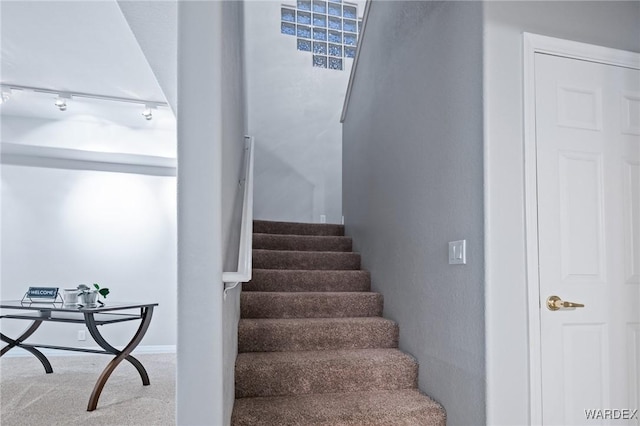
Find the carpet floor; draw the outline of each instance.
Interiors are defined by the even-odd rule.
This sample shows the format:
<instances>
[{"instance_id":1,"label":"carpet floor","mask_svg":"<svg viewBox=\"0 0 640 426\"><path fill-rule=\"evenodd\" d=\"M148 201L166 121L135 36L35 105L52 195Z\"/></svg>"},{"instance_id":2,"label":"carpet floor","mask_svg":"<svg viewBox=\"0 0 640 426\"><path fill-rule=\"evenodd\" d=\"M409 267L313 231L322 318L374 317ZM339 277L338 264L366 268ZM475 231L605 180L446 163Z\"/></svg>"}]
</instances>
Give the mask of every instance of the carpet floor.
<instances>
[{"instance_id":1,"label":"carpet floor","mask_svg":"<svg viewBox=\"0 0 640 426\"><path fill-rule=\"evenodd\" d=\"M158 426L175 424L175 354L136 355L146 368L151 382L151 386L143 386L139 374L128 362L121 363L111 376L103 390L96 411L86 412L88 400L98 376L109 361L109 357L98 355L48 357L55 372L47 375L38 360L32 357L13 357L0 359L0 422L1 426L78 425L119 425Z\"/></svg>"}]
</instances>

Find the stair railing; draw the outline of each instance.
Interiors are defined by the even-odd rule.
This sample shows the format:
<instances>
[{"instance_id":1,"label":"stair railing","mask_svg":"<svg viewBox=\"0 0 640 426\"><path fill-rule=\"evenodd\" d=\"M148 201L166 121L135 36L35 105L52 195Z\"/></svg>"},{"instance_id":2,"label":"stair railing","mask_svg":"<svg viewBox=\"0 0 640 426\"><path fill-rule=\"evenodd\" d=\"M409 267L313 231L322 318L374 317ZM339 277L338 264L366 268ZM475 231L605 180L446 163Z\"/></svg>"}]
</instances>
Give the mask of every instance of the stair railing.
<instances>
[{"instance_id":1,"label":"stair railing","mask_svg":"<svg viewBox=\"0 0 640 426\"><path fill-rule=\"evenodd\" d=\"M222 277L224 284L224 298L226 298L227 292L238 286L238 284L250 281L252 276L252 249L253 227L253 198L254 154L254 138L250 136L245 136L244 176L239 185L244 186L241 228L237 271L233 272L223 272Z\"/></svg>"}]
</instances>

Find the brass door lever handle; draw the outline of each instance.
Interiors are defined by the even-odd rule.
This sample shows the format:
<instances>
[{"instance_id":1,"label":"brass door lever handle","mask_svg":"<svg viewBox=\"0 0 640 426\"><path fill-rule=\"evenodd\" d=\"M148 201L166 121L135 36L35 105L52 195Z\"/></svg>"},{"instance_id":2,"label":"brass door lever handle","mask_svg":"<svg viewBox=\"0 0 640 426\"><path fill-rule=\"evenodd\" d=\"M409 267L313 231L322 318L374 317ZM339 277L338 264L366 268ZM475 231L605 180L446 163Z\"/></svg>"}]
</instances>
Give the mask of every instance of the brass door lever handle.
<instances>
[{"instance_id":1,"label":"brass door lever handle","mask_svg":"<svg viewBox=\"0 0 640 426\"><path fill-rule=\"evenodd\" d=\"M572 302L564 301L558 296L553 295L548 297L546 303L547 301L547 308L552 311L556 311L563 308L579 308L584 307L584 304L576 303Z\"/></svg>"}]
</instances>

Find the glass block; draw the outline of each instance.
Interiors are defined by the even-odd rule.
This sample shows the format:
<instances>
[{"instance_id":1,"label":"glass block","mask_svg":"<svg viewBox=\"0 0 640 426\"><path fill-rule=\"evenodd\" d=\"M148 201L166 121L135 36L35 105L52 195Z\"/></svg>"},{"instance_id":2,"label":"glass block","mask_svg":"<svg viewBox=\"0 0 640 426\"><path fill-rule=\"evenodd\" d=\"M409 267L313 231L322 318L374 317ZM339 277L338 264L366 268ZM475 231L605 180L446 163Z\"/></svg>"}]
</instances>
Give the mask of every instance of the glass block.
<instances>
[{"instance_id":1,"label":"glass block","mask_svg":"<svg viewBox=\"0 0 640 426\"><path fill-rule=\"evenodd\" d=\"M351 34L345 33L344 36L344 44L347 45L355 46L357 43L357 38L355 34Z\"/></svg>"},{"instance_id":2,"label":"glass block","mask_svg":"<svg viewBox=\"0 0 640 426\"><path fill-rule=\"evenodd\" d=\"M281 32L282 34L291 35L295 35L296 33L296 28L295 24L290 23L286 22L282 22L281 25Z\"/></svg>"},{"instance_id":3,"label":"glass block","mask_svg":"<svg viewBox=\"0 0 640 426\"><path fill-rule=\"evenodd\" d=\"M297 6L299 10L307 11L311 11L311 0L297 0Z\"/></svg>"},{"instance_id":4,"label":"glass block","mask_svg":"<svg viewBox=\"0 0 640 426\"><path fill-rule=\"evenodd\" d=\"M297 39L297 49L301 51L311 51L311 41L303 39Z\"/></svg>"},{"instance_id":5,"label":"glass block","mask_svg":"<svg viewBox=\"0 0 640 426\"><path fill-rule=\"evenodd\" d=\"M327 0L331 3L338 3L338 4L342 2L342 0Z\"/></svg>"},{"instance_id":6,"label":"glass block","mask_svg":"<svg viewBox=\"0 0 640 426\"><path fill-rule=\"evenodd\" d=\"M362 30L363 21L361 20L359 20L358 23L358 32L361 32Z\"/></svg>"},{"instance_id":7,"label":"glass block","mask_svg":"<svg viewBox=\"0 0 640 426\"><path fill-rule=\"evenodd\" d=\"M313 11L319 13L326 13L327 8L327 4L326 1L320 0L314 0L313 3Z\"/></svg>"},{"instance_id":8,"label":"glass block","mask_svg":"<svg viewBox=\"0 0 640 426\"><path fill-rule=\"evenodd\" d=\"M342 46L340 45L333 44L329 44L329 49L328 47L329 55L339 57L343 56L342 55Z\"/></svg>"},{"instance_id":9,"label":"glass block","mask_svg":"<svg viewBox=\"0 0 640 426\"><path fill-rule=\"evenodd\" d=\"M319 42L313 42L313 52L316 54L322 54L326 55L327 53L327 43Z\"/></svg>"},{"instance_id":10,"label":"glass block","mask_svg":"<svg viewBox=\"0 0 640 426\"><path fill-rule=\"evenodd\" d=\"M329 57L328 60L329 68L332 69L337 70L341 70L343 69L342 64L342 59L337 58L333 58Z\"/></svg>"},{"instance_id":11,"label":"glass block","mask_svg":"<svg viewBox=\"0 0 640 426\"><path fill-rule=\"evenodd\" d=\"M298 12L297 17L297 21L299 24L303 24L310 25L311 23L311 13L307 12Z\"/></svg>"},{"instance_id":12,"label":"glass block","mask_svg":"<svg viewBox=\"0 0 640 426\"><path fill-rule=\"evenodd\" d=\"M327 39L327 31L326 29L314 28L313 31L313 39L316 40L326 41Z\"/></svg>"},{"instance_id":13,"label":"glass block","mask_svg":"<svg viewBox=\"0 0 640 426\"><path fill-rule=\"evenodd\" d=\"M342 30L342 20L341 18L329 17L328 19L329 29Z\"/></svg>"},{"instance_id":14,"label":"glass block","mask_svg":"<svg viewBox=\"0 0 640 426\"><path fill-rule=\"evenodd\" d=\"M333 31L329 31L328 36L329 41L333 43L342 43L342 34L341 32Z\"/></svg>"},{"instance_id":15,"label":"glass block","mask_svg":"<svg viewBox=\"0 0 640 426\"><path fill-rule=\"evenodd\" d=\"M313 16L313 25L315 26L322 27L326 27L327 25L327 20L326 16L327 15L314 13Z\"/></svg>"},{"instance_id":16,"label":"glass block","mask_svg":"<svg viewBox=\"0 0 640 426\"><path fill-rule=\"evenodd\" d=\"M343 30L355 33L357 32L357 25L356 21L349 20L345 19L343 22Z\"/></svg>"},{"instance_id":17,"label":"glass block","mask_svg":"<svg viewBox=\"0 0 640 426\"><path fill-rule=\"evenodd\" d=\"M344 5L343 8L343 16L346 18L354 19L354 21L357 17L357 12L356 8L357 7Z\"/></svg>"},{"instance_id":18,"label":"glass block","mask_svg":"<svg viewBox=\"0 0 640 426\"><path fill-rule=\"evenodd\" d=\"M356 51L355 47L351 47L345 46L344 49L344 56L348 58L355 58L355 55Z\"/></svg>"},{"instance_id":19,"label":"glass block","mask_svg":"<svg viewBox=\"0 0 640 426\"><path fill-rule=\"evenodd\" d=\"M338 16L338 17L342 16L342 13L341 6L338 4L329 3L328 6L328 14L334 16Z\"/></svg>"},{"instance_id":20,"label":"glass block","mask_svg":"<svg viewBox=\"0 0 640 426\"><path fill-rule=\"evenodd\" d=\"M311 28L306 26L298 25L297 30L297 35L298 37L307 38L311 38Z\"/></svg>"},{"instance_id":21,"label":"glass block","mask_svg":"<svg viewBox=\"0 0 640 426\"><path fill-rule=\"evenodd\" d=\"M313 65L314 67L327 68L327 58L328 57L324 56L313 55Z\"/></svg>"},{"instance_id":22,"label":"glass block","mask_svg":"<svg viewBox=\"0 0 640 426\"><path fill-rule=\"evenodd\" d=\"M282 21L293 22L295 22L295 10L287 8L281 8L281 17Z\"/></svg>"}]
</instances>

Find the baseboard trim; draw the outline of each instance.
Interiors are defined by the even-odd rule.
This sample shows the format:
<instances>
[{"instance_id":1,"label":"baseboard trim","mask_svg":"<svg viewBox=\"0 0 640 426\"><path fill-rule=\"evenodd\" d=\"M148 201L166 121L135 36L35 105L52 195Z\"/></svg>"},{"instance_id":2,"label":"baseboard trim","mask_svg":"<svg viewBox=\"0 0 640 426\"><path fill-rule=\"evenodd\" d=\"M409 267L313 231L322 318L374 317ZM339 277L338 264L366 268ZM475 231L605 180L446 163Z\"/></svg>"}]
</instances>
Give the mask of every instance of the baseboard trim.
<instances>
[{"instance_id":1,"label":"baseboard trim","mask_svg":"<svg viewBox=\"0 0 640 426\"><path fill-rule=\"evenodd\" d=\"M133 354L176 354L176 345L143 345L137 347L133 352ZM49 349L41 349L41 352L46 356L81 356L92 355L87 353ZM28 357L32 357L34 356L22 348L14 348L3 356L7 358ZM102 349L98 347L87 347L87 349Z\"/></svg>"}]
</instances>

